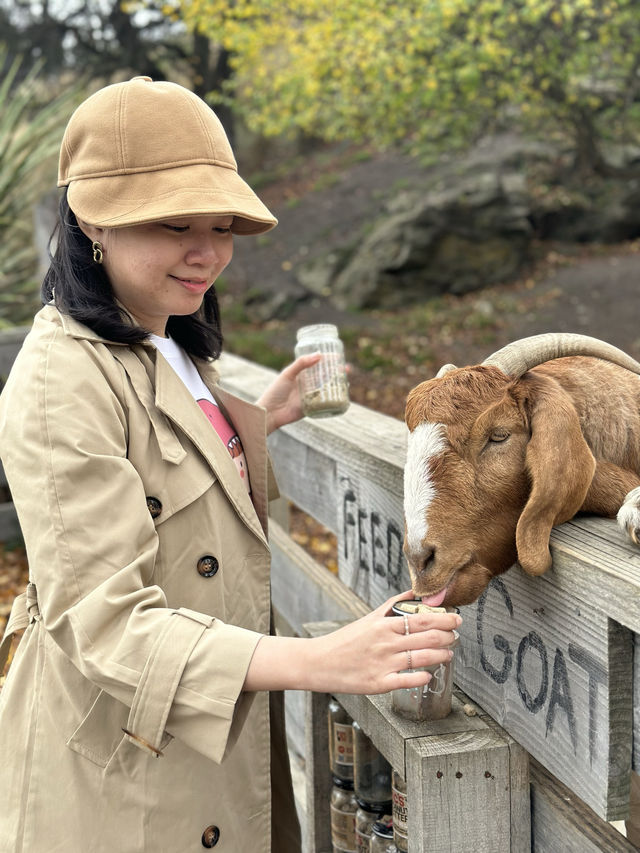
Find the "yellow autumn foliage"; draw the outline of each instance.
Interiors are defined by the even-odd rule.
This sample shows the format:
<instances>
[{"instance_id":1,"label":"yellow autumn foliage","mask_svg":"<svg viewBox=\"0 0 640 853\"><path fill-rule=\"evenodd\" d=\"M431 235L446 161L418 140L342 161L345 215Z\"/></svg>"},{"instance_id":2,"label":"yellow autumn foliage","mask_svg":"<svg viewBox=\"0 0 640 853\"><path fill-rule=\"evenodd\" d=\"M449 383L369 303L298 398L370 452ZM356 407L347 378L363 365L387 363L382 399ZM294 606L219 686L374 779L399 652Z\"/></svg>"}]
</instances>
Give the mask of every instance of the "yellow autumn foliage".
<instances>
[{"instance_id":1,"label":"yellow autumn foliage","mask_svg":"<svg viewBox=\"0 0 640 853\"><path fill-rule=\"evenodd\" d=\"M635 135L640 82L636 68L640 47L640 4L635 0L369 0L342 0L335 4L313 0L174 0L167 8L179 7L182 20L231 52L233 75L226 91L213 93L214 99L229 99L254 130L271 135L301 131L331 139L369 140L381 146L407 142L416 151L467 144L475 135L509 121L521 121L545 134L553 127L571 132L589 127L593 133L626 134L627 140Z\"/></svg>"}]
</instances>

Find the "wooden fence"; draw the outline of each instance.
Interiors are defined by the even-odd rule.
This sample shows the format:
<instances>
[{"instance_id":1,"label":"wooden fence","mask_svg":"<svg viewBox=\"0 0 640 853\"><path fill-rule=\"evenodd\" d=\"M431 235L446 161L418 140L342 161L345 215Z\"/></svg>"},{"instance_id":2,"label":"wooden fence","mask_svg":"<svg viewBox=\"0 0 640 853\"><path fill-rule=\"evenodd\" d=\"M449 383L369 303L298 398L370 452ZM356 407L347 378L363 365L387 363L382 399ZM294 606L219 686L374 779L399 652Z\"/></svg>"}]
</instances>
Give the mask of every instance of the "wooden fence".
<instances>
[{"instance_id":1,"label":"wooden fence","mask_svg":"<svg viewBox=\"0 0 640 853\"><path fill-rule=\"evenodd\" d=\"M456 652L455 675L459 701L477 704L482 722L502 743L519 748L530 760L530 802L524 826L531 826L531 849L542 851L622 851L635 849L607 822L627 817L630 769L640 770L640 654L634 655L640 633L640 551L628 543L611 520L580 517L552 531L553 568L542 578L531 579L515 567L494 581L476 604L462 608L461 648ZM272 588L279 630L300 636L309 632L309 623L342 621L356 618L411 584L402 552L403 525L402 504L406 430L400 421L353 404L344 416L323 420L305 420L281 429L268 440L283 499L274 504L270 536L273 555ZM325 699L293 692L287 696L288 725L294 750L307 759L307 851L325 851L317 817L323 814L327 780L326 755L305 738ZM288 534L287 506L290 501L337 536L339 577L316 563ZM463 844L454 831L427 847L431 851L525 851L530 847L514 829L514 818L523 801L511 795L504 807L516 811L507 818L506 846L492 846L467 827ZM220 363L224 386L246 399L255 399L273 376L273 371L227 354ZM431 734L431 747L438 753L438 731L425 730L401 735L405 752L373 740L379 748L397 750L390 758L399 772L407 772L407 755ZM349 711L371 720L378 714L389 715L383 700L343 697ZM0 333L0 373L6 373L23 333ZM473 808L469 799L447 817L450 822ZM412 841L410 853L424 849Z\"/></svg>"},{"instance_id":2,"label":"wooden fence","mask_svg":"<svg viewBox=\"0 0 640 853\"><path fill-rule=\"evenodd\" d=\"M476 604L462 608L461 648L456 652L455 683L508 736L524 748L531 758L531 836L533 849L544 851L618 851L635 849L607 822L627 817L631 768L640 769L640 654L633 657L640 633L640 551L627 542L612 520L584 517L566 523L552 532L553 567L544 577L531 579L516 566L494 581ZM400 421L353 404L344 416L325 420L305 420L278 431L269 440L281 493L337 536L339 578L320 567L288 536L285 517L272 524L273 597L281 622L291 633L304 634L307 622L351 620L411 585L402 552L403 524L402 502L407 430ZM224 384L239 395L255 400L273 373L238 358L225 357L222 363ZM289 719L301 753L312 757L302 737L302 710L291 701ZM498 852L472 833L465 844L430 846L429 851L448 849ZM315 799L327 793L310 790L310 813L319 810ZM511 840L512 851L525 849ZM373 714L370 705L359 713Z\"/></svg>"}]
</instances>

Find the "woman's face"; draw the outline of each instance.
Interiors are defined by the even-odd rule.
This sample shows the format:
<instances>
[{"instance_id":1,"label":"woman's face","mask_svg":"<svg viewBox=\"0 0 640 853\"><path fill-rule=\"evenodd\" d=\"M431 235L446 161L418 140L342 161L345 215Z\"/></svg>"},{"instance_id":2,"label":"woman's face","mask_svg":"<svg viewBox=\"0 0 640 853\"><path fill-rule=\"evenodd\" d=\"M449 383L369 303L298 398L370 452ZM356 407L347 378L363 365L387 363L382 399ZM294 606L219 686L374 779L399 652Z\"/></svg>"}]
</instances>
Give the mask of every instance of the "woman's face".
<instances>
[{"instance_id":1,"label":"woman's face","mask_svg":"<svg viewBox=\"0 0 640 853\"><path fill-rule=\"evenodd\" d=\"M231 261L233 246L231 230L232 216L205 216L174 217L164 221L113 229L104 229L81 223L82 230L92 241L99 240L103 247L103 264L116 297L139 325L157 335L164 336L168 317L172 315L190 315L199 309L205 293Z\"/></svg>"}]
</instances>

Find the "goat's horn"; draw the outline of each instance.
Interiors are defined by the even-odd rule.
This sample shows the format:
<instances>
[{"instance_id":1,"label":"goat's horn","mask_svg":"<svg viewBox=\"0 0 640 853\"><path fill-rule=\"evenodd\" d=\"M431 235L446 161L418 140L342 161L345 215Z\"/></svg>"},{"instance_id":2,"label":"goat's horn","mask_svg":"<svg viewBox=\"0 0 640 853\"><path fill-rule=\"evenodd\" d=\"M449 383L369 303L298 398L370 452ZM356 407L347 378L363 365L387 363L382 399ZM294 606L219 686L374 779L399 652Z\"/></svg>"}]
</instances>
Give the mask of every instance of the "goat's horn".
<instances>
[{"instance_id":1,"label":"goat's horn","mask_svg":"<svg viewBox=\"0 0 640 853\"><path fill-rule=\"evenodd\" d=\"M509 376L519 377L535 366L554 359L574 355L591 356L615 363L635 373L640 375L640 364L623 351L601 340L584 335L569 333L547 333L521 339L507 345L483 361L484 365L496 366Z\"/></svg>"},{"instance_id":2,"label":"goat's horn","mask_svg":"<svg viewBox=\"0 0 640 853\"><path fill-rule=\"evenodd\" d=\"M449 363L442 366L436 374L436 378L439 378L443 376L447 373L451 371L456 369L455 365Z\"/></svg>"}]
</instances>

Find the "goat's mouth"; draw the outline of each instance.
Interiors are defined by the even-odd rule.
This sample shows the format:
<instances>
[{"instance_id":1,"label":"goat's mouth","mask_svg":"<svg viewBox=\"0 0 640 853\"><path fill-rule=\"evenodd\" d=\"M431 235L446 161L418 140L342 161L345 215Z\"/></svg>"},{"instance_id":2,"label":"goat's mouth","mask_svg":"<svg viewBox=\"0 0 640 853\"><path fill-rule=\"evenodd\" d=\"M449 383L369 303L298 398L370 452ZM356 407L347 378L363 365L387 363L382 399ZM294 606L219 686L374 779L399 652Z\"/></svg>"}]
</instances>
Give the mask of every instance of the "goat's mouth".
<instances>
[{"instance_id":1,"label":"goat's mouth","mask_svg":"<svg viewBox=\"0 0 640 853\"><path fill-rule=\"evenodd\" d=\"M445 586L434 592L426 592L424 588L426 584L415 584L414 589L414 594L422 599L423 603L432 606L458 607L464 605L470 604L477 600L492 578L492 574L484 565L472 559L451 574Z\"/></svg>"},{"instance_id":2,"label":"goat's mouth","mask_svg":"<svg viewBox=\"0 0 640 853\"><path fill-rule=\"evenodd\" d=\"M421 596L422 603L429 606L433 607L437 607L441 606L444 601L449 589L449 584L442 589L438 592L430 595L425 596Z\"/></svg>"},{"instance_id":3,"label":"goat's mouth","mask_svg":"<svg viewBox=\"0 0 640 853\"><path fill-rule=\"evenodd\" d=\"M416 596L421 598L423 604L433 607L437 607L447 603L446 599L451 589L455 584L456 579L461 569L457 569L449 577L446 584L433 592L424 591L424 587L428 584L421 582L417 578L413 585L413 591Z\"/></svg>"},{"instance_id":4,"label":"goat's mouth","mask_svg":"<svg viewBox=\"0 0 640 853\"><path fill-rule=\"evenodd\" d=\"M447 577L439 579L442 584L443 579L446 583L433 591L433 583L428 583L428 577L416 577L413 584L413 591L416 596L421 598L423 603L432 607L443 606L455 606L472 602L479 594L481 588L487 584L490 576L480 582L482 585L477 594L473 594L469 597L468 583L469 575L475 576L478 570L482 569L473 554L468 559L451 572ZM473 582L472 587L477 586Z\"/></svg>"}]
</instances>

